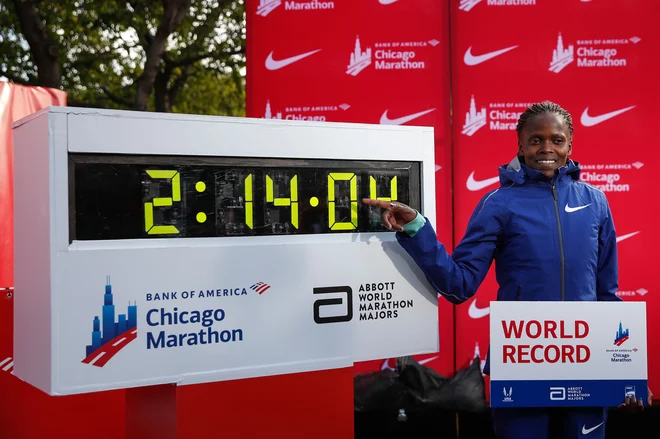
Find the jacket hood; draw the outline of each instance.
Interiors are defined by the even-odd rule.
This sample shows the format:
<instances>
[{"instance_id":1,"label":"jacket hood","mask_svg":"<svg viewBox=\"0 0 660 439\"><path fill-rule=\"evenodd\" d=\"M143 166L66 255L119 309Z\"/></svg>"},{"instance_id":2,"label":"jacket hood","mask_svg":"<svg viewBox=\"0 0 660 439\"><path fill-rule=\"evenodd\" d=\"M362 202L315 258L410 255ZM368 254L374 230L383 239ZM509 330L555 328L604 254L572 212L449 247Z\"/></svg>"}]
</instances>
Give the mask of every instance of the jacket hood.
<instances>
[{"instance_id":1,"label":"jacket hood","mask_svg":"<svg viewBox=\"0 0 660 439\"><path fill-rule=\"evenodd\" d=\"M502 165L498 168L500 181L500 186L509 186L512 184L524 184L526 180L530 180L547 181L548 179L543 173L528 166L521 162L517 155L510 163ZM580 171L580 167L579 163L569 159L566 165L556 170L556 175L560 178L567 176L575 180L579 180Z\"/></svg>"}]
</instances>

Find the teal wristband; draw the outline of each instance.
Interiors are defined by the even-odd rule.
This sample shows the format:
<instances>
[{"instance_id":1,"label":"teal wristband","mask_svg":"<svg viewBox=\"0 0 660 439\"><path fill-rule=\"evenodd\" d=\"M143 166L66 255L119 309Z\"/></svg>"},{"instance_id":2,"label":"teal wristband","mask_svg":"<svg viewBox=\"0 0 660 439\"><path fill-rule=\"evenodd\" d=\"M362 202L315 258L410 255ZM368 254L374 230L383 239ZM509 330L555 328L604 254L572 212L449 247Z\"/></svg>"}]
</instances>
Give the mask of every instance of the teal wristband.
<instances>
[{"instance_id":1,"label":"teal wristband","mask_svg":"<svg viewBox=\"0 0 660 439\"><path fill-rule=\"evenodd\" d=\"M411 237L414 237L419 231L425 225L426 221L425 217L418 212L417 211L417 216L411 221L403 226L403 231Z\"/></svg>"}]
</instances>

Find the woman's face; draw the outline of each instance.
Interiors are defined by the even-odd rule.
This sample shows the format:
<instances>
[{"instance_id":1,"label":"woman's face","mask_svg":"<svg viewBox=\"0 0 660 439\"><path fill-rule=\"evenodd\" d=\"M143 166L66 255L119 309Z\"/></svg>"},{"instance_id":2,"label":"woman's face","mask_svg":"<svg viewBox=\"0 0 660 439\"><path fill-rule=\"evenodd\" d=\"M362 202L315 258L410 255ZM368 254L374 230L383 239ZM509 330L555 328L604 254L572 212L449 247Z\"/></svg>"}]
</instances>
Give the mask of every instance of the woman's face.
<instances>
[{"instance_id":1,"label":"woman's face","mask_svg":"<svg viewBox=\"0 0 660 439\"><path fill-rule=\"evenodd\" d=\"M523 156L526 165L541 172L549 178L554 176L555 170L565 165L572 148L572 141L568 125L562 115L552 112L545 112L530 117L521 133L519 144L519 155Z\"/></svg>"}]
</instances>

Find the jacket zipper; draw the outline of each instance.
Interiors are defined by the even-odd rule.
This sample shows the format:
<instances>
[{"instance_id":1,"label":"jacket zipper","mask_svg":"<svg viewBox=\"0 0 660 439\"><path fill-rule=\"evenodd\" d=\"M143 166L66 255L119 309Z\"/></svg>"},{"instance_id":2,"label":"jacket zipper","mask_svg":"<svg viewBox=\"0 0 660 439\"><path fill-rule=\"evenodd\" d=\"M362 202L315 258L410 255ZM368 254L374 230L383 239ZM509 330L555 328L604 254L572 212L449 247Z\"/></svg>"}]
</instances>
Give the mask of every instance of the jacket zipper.
<instances>
[{"instance_id":1,"label":"jacket zipper","mask_svg":"<svg viewBox=\"0 0 660 439\"><path fill-rule=\"evenodd\" d=\"M564 254L563 237L560 219L559 211L557 194L556 189L556 184L557 183L553 182L552 187L552 191L554 202L555 211L557 224L558 228L559 246L560 254L560 273L561 285L561 301L565 301L565 261Z\"/></svg>"}]
</instances>

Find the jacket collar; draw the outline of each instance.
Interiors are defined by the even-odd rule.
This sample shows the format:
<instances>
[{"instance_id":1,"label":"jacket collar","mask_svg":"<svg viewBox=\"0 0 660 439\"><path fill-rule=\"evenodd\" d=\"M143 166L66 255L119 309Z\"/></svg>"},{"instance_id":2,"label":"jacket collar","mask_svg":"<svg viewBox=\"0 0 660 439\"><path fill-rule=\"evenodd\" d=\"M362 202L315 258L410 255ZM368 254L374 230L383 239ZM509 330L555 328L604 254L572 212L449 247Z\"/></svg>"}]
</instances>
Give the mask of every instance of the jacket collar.
<instances>
[{"instance_id":1,"label":"jacket collar","mask_svg":"<svg viewBox=\"0 0 660 439\"><path fill-rule=\"evenodd\" d=\"M580 171L580 167L579 163L569 159L565 165L555 170L555 176L551 179L547 177L541 172L528 166L521 162L517 155L509 164L500 166L499 171L500 182L501 186L508 186L512 184L523 184L527 181L539 181L543 182L558 181L562 181L566 179L579 180Z\"/></svg>"}]
</instances>

